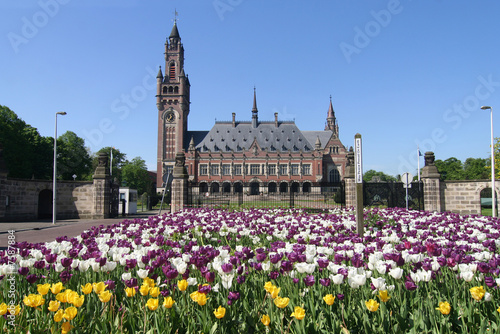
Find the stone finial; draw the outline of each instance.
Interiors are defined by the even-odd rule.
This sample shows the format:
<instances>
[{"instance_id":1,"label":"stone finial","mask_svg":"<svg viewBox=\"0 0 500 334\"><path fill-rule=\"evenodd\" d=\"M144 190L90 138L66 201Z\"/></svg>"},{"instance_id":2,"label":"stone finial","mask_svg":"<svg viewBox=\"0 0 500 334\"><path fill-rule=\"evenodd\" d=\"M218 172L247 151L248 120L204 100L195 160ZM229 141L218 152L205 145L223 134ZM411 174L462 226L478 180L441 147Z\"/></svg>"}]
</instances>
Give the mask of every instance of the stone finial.
<instances>
[{"instance_id":1,"label":"stone finial","mask_svg":"<svg viewBox=\"0 0 500 334\"><path fill-rule=\"evenodd\" d=\"M94 173L94 178L104 178L110 175L109 173L108 162L108 158L107 153L103 152L100 152L98 156L98 165Z\"/></svg>"},{"instance_id":2,"label":"stone finial","mask_svg":"<svg viewBox=\"0 0 500 334\"><path fill-rule=\"evenodd\" d=\"M315 143L315 148L316 150L320 150L322 145L321 141L320 140L319 136L318 135Z\"/></svg>"},{"instance_id":3,"label":"stone finial","mask_svg":"<svg viewBox=\"0 0 500 334\"><path fill-rule=\"evenodd\" d=\"M439 173L437 168L435 165L435 157L434 152L425 152L424 161L425 159L425 165L422 169L422 178L440 178L440 173Z\"/></svg>"},{"instance_id":4,"label":"stone finial","mask_svg":"<svg viewBox=\"0 0 500 334\"><path fill-rule=\"evenodd\" d=\"M185 162L186 158L184 152L177 152L175 158L175 164L173 170L173 177L176 178L187 178L188 176L187 170L185 166Z\"/></svg>"},{"instance_id":5,"label":"stone finial","mask_svg":"<svg viewBox=\"0 0 500 334\"><path fill-rule=\"evenodd\" d=\"M347 154L346 155L347 162L346 163L346 178L354 178L355 176L355 164L354 160L355 160L353 147L351 146Z\"/></svg>"}]
</instances>

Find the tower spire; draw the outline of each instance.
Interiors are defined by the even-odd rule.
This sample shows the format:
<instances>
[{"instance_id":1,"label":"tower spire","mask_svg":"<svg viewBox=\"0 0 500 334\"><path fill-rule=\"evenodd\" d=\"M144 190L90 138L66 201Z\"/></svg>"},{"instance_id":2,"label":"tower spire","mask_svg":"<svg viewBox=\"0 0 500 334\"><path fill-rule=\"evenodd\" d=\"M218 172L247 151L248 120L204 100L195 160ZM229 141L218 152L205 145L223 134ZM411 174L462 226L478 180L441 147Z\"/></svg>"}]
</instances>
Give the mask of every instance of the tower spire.
<instances>
[{"instance_id":1,"label":"tower spire","mask_svg":"<svg viewBox=\"0 0 500 334\"><path fill-rule=\"evenodd\" d=\"M255 128L257 127L258 123L258 112L256 100L256 89L254 85L254 95L253 100L252 117L252 127Z\"/></svg>"},{"instance_id":2,"label":"tower spire","mask_svg":"<svg viewBox=\"0 0 500 334\"><path fill-rule=\"evenodd\" d=\"M332 101L332 97L330 94L330 101L327 116L325 128L325 130L330 130L337 134L338 136L338 127L336 123L335 113L333 109Z\"/></svg>"}]
</instances>

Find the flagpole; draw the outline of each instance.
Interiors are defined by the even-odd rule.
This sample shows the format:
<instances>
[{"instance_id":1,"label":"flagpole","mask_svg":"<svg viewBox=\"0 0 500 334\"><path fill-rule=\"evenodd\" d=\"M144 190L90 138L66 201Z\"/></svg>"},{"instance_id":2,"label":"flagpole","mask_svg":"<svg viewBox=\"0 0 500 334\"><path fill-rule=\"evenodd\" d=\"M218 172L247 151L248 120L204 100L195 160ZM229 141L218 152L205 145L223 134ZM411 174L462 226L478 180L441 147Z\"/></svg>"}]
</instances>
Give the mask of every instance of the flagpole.
<instances>
[{"instance_id":1,"label":"flagpole","mask_svg":"<svg viewBox=\"0 0 500 334\"><path fill-rule=\"evenodd\" d=\"M418 180L420 183L420 155L421 155L420 153L419 146L417 146L417 161L418 165L417 169L418 173Z\"/></svg>"}]
</instances>

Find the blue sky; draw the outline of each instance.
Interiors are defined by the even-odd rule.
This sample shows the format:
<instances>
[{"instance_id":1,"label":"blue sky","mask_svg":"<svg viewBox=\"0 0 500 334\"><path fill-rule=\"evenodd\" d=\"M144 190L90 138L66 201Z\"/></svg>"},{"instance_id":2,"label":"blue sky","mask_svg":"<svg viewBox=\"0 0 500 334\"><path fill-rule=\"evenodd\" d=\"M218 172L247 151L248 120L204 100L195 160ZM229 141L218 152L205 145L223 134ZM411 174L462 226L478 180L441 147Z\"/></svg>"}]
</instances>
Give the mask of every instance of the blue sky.
<instances>
[{"instance_id":1,"label":"blue sky","mask_svg":"<svg viewBox=\"0 0 500 334\"><path fill-rule=\"evenodd\" d=\"M417 166L416 150L418 144L422 151L434 151L437 159L489 158L490 113L480 109L481 104L493 106L496 134L500 118L494 111L500 111L500 19L500 2L491 0L422 1L400 0L347 1L191 0L39 0L1 1L0 49L3 58L0 64L0 104L7 106L44 136L54 136L54 120L56 111L67 111L67 116L58 116L58 135L70 130L84 139L93 153L106 146L114 146L131 159L138 156L144 159L151 170L156 170L157 112L155 101L155 78L159 66L164 67L164 43L172 28L175 8L178 13L178 27L185 50L185 70L191 82L191 107L188 130L209 130L216 120L230 120L233 111L239 120L250 120L254 85L257 90L259 120L272 120L276 111L281 119L294 120L301 130L323 130L331 95L340 130L340 137L346 147L353 146L355 133L363 134L363 170L375 169L393 175L409 172L415 174Z\"/></svg>"}]
</instances>

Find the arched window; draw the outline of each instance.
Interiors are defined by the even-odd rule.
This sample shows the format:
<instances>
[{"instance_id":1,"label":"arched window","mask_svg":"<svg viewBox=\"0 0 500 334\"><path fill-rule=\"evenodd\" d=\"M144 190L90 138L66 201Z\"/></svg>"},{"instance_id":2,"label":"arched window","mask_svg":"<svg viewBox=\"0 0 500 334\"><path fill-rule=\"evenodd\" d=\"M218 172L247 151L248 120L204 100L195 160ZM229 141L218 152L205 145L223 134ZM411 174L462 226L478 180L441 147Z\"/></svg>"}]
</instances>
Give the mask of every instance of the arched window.
<instances>
[{"instance_id":1,"label":"arched window","mask_svg":"<svg viewBox=\"0 0 500 334\"><path fill-rule=\"evenodd\" d=\"M174 93L177 93L175 94L179 93L179 87L177 86L175 86L174 91Z\"/></svg>"},{"instance_id":2,"label":"arched window","mask_svg":"<svg viewBox=\"0 0 500 334\"><path fill-rule=\"evenodd\" d=\"M328 180L330 182L340 182L340 174L338 170L334 168L335 169L330 170Z\"/></svg>"},{"instance_id":3,"label":"arched window","mask_svg":"<svg viewBox=\"0 0 500 334\"><path fill-rule=\"evenodd\" d=\"M168 89L169 93L173 93L174 90L172 86L171 85Z\"/></svg>"},{"instance_id":4,"label":"arched window","mask_svg":"<svg viewBox=\"0 0 500 334\"><path fill-rule=\"evenodd\" d=\"M176 74L175 67L175 63L171 63L169 67L169 76L170 80L174 80L175 78L175 72Z\"/></svg>"},{"instance_id":5,"label":"arched window","mask_svg":"<svg viewBox=\"0 0 500 334\"><path fill-rule=\"evenodd\" d=\"M276 183L274 182L270 182L268 185L268 193L276 193L277 187Z\"/></svg>"},{"instance_id":6,"label":"arched window","mask_svg":"<svg viewBox=\"0 0 500 334\"><path fill-rule=\"evenodd\" d=\"M280 193L287 193L288 191L288 184L285 182L281 182L283 183L280 183L279 189Z\"/></svg>"},{"instance_id":7,"label":"arched window","mask_svg":"<svg viewBox=\"0 0 500 334\"><path fill-rule=\"evenodd\" d=\"M311 184L312 183L306 182L304 183L303 184L303 190L302 188L303 193L310 193L311 189Z\"/></svg>"},{"instance_id":8,"label":"arched window","mask_svg":"<svg viewBox=\"0 0 500 334\"><path fill-rule=\"evenodd\" d=\"M231 189L231 186L229 182L224 182L222 186L222 192L225 193L230 193Z\"/></svg>"},{"instance_id":9,"label":"arched window","mask_svg":"<svg viewBox=\"0 0 500 334\"><path fill-rule=\"evenodd\" d=\"M219 191L220 187L218 183L212 183L211 186L211 193L219 193Z\"/></svg>"},{"instance_id":10,"label":"arched window","mask_svg":"<svg viewBox=\"0 0 500 334\"><path fill-rule=\"evenodd\" d=\"M163 92L165 95L168 91L168 88L169 87L165 86L163 88Z\"/></svg>"},{"instance_id":11,"label":"arched window","mask_svg":"<svg viewBox=\"0 0 500 334\"><path fill-rule=\"evenodd\" d=\"M299 191L299 183L297 182L293 182L291 186L291 192L294 193L298 193Z\"/></svg>"}]
</instances>

